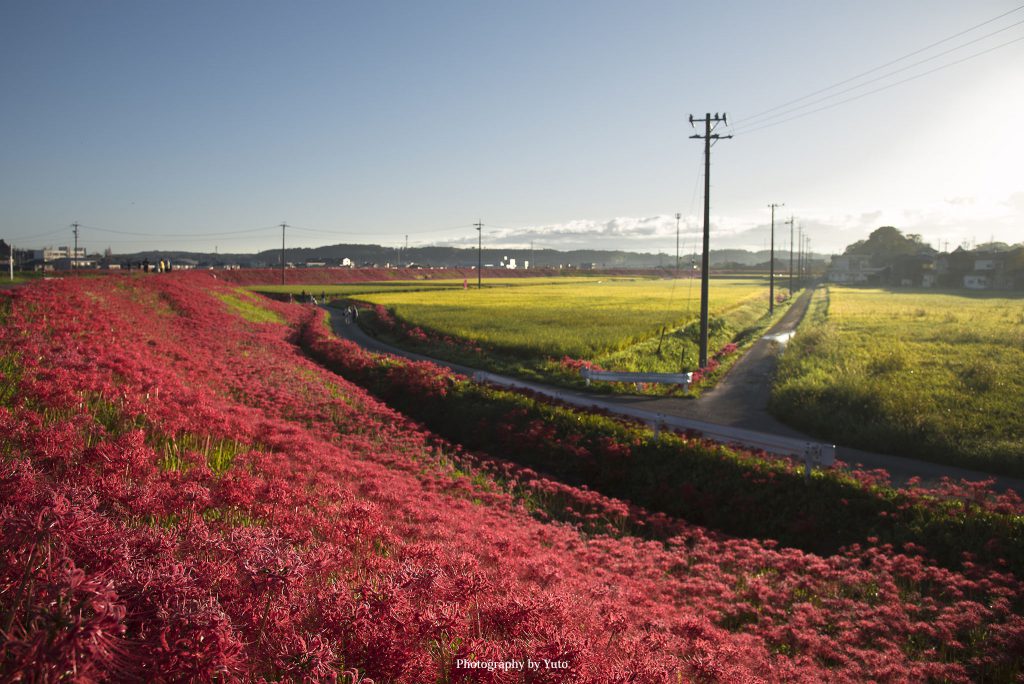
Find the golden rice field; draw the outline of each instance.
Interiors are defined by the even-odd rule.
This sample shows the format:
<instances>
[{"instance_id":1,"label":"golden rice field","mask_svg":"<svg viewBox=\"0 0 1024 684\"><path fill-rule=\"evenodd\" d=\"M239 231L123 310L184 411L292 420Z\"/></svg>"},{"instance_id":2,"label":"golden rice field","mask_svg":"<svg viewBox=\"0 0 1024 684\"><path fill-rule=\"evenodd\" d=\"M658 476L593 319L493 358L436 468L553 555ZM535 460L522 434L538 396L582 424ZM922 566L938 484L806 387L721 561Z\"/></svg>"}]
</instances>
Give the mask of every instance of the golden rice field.
<instances>
[{"instance_id":1,"label":"golden rice field","mask_svg":"<svg viewBox=\"0 0 1024 684\"><path fill-rule=\"evenodd\" d=\"M773 411L788 422L821 436L862 448L1024 475L1024 295L1008 293L893 291L832 286L819 293L808 319L783 356L774 389Z\"/></svg>"},{"instance_id":2,"label":"golden rice field","mask_svg":"<svg viewBox=\"0 0 1024 684\"><path fill-rule=\"evenodd\" d=\"M386 306L400 319L410 324L458 338L474 340L492 348L530 356L567 356L589 360L615 352L658 335L663 327L679 328L699 316L700 282L687 280L601 280L569 284L555 283L534 284L502 289L373 293L360 296L363 301ZM710 315L722 318L748 305L767 309L767 289L761 279L713 279L709 301Z\"/></svg>"},{"instance_id":3,"label":"golden rice field","mask_svg":"<svg viewBox=\"0 0 1024 684\"><path fill-rule=\"evenodd\" d=\"M373 293L449 290L476 289L476 280L463 278L439 278L432 279L356 282L352 282L324 285L314 284L262 285L248 286L249 290L270 294L289 294L293 295L310 294L314 296L343 297ZM487 278L483 282L483 289L518 287L526 285L545 284L564 285L593 282L602 278L591 276L556 276L548 277ZM624 278L618 275L603 280L612 280Z\"/></svg>"}]
</instances>

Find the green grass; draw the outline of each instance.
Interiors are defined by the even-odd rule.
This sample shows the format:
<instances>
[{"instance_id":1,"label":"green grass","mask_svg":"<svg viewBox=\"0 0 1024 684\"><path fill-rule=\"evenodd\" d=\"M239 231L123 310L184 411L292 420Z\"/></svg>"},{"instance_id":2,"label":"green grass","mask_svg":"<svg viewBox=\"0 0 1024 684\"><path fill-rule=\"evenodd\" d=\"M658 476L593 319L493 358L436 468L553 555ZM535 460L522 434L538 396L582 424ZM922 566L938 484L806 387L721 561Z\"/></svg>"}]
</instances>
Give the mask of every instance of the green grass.
<instances>
[{"instance_id":1,"label":"green grass","mask_svg":"<svg viewBox=\"0 0 1024 684\"><path fill-rule=\"evenodd\" d=\"M1024 295L1007 293L948 293L832 287L812 304L811 315L783 354L773 391L772 410L779 417L818 436L857 447L1020 476L1024 470Z\"/></svg>"},{"instance_id":2,"label":"green grass","mask_svg":"<svg viewBox=\"0 0 1024 684\"><path fill-rule=\"evenodd\" d=\"M700 280L624 280L590 279L581 282L520 284L516 287L475 290L367 293L358 299L387 307L406 325L419 327L435 335L473 341L484 351L478 353L460 344L429 343L416 345L418 351L475 367L573 386L582 382L577 371L561 363L563 357L594 362L607 369L655 372L679 372L698 368ZM732 342L743 343L752 340L767 322L767 287L763 278L712 278L710 293L710 352ZM390 336L369 315L360 318L387 340L409 346L411 341ZM786 308L777 306L777 316Z\"/></svg>"},{"instance_id":3,"label":"green grass","mask_svg":"<svg viewBox=\"0 0 1024 684\"><path fill-rule=\"evenodd\" d=\"M237 289L232 293L214 293L217 298L227 305L232 312L253 323L284 323L285 321L280 315L263 307L258 297L242 289Z\"/></svg>"},{"instance_id":4,"label":"green grass","mask_svg":"<svg viewBox=\"0 0 1024 684\"><path fill-rule=\"evenodd\" d=\"M44 275L42 272L27 272L15 271L13 281L6 267L6 262L2 262L0 266L0 286L11 285L16 285L43 279Z\"/></svg>"},{"instance_id":5,"label":"green grass","mask_svg":"<svg viewBox=\"0 0 1024 684\"><path fill-rule=\"evenodd\" d=\"M175 471L186 471L191 466L190 453L203 457L212 472L219 475L229 470L238 455L257 450L253 447L227 438L217 438L189 433L182 433L174 436L154 435L150 439L156 451L161 455L159 462L161 469Z\"/></svg>"}]
</instances>

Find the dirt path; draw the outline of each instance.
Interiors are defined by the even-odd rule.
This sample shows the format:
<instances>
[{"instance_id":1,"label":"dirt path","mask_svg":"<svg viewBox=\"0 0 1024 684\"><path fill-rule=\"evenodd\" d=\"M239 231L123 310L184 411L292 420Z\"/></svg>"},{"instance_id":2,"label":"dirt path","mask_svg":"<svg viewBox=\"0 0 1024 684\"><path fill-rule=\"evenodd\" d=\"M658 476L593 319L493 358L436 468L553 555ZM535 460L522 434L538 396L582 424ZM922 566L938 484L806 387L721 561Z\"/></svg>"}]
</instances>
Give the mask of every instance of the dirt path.
<instances>
[{"instance_id":1,"label":"dirt path","mask_svg":"<svg viewBox=\"0 0 1024 684\"><path fill-rule=\"evenodd\" d=\"M812 287L800 295L783 317L759 339L712 389L706 392L697 400L648 397L624 397L623 399L636 406L714 423L787 436L802 437L800 433L782 424L769 414L767 410L771 392L771 383L777 364L778 354L785 341L792 335L805 315L814 292Z\"/></svg>"},{"instance_id":2,"label":"dirt path","mask_svg":"<svg viewBox=\"0 0 1024 684\"><path fill-rule=\"evenodd\" d=\"M590 405L613 411L618 407L625 407L734 427L815 442L821 442L781 423L767 412L772 376L775 370L780 343L775 340L795 330L808 307L812 294L810 290L800 297L783 317L733 367L717 386L697 400L682 398L609 395L601 395L547 387L538 383L522 383L539 392L552 391L570 395ZM849 464L870 468L883 468L889 472L894 483L901 484L913 477L920 477L923 484L934 483L943 477L975 481L994 479L994 488L1000 491L1011 489L1024 496L1024 480L898 456L874 453L837 445L836 457ZM356 324L347 324L338 311L333 309L332 326L336 336L352 341L369 350L437 364L469 376L478 370L472 368L405 351L371 337Z\"/></svg>"}]
</instances>

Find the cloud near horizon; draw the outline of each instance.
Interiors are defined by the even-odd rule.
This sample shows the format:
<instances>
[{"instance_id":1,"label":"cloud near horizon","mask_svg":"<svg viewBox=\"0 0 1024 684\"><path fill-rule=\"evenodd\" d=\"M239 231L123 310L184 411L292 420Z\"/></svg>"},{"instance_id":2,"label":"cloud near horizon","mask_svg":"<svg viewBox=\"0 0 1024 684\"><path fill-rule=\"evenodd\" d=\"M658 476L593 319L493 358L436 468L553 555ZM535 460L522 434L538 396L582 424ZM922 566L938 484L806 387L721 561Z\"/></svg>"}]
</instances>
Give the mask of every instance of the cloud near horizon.
<instances>
[{"instance_id":1,"label":"cloud near horizon","mask_svg":"<svg viewBox=\"0 0 1024 684\"><path fill-rule=\"evenodd\" d=\"M578 219L562 223L516 228L491 227L484 226L484 242L493 246L501 246L513 248L527 248L533 243L534 248L571 249L590 249L625 250L652 253L674 249L676 234L676 220L674 215L657 215L645 217L617 217L605 220ZM698 216L682 216L678 224L681 247L686 246L685 251L690 251L702 233L701 220ZM434 243L448 246L473 246L477 243L474 236L446 240ZM718 227L713 221L713 229L717 231Z\"/></svg>"},{"instance_id":2,"label":"cloud near horizon","mask_svg":"<svg viewBox=\"0 0 1024 684\"><path fill-rule=\"evenodd\" d=\"M841 253L847 245L863 239L880 226L893 225L905 234L920 234L926 243L942 248L973 242L1001 241L1012 243L1020 242L1024 231L1019 219L1019 207L1024 204L1024 193L1016 193L999 202L982 202L973 197L952 197L938 205L909 209L873 209L854 214L839 214L812 210L796 215L796 226L802 226L811 241L811 250L821 253ZM675 250L676 220L674 214L640 217L616 217L604 220L580 219L559 223L513 228L485 226L483 239L486 247L533 248L620 250L653 253L670 253ZM711 249L744 249L755 251L769 248L770 223L762 217L751 219L718 216L711 219ZM688 214L679 221L680 249L684 254L698 249L702 234L702 217ZM789 229L784 218L776 215L776 249L788 249ZM476 235L431 243L445 246L468 247L476 245Z\"/></svg>"}]
</instances>

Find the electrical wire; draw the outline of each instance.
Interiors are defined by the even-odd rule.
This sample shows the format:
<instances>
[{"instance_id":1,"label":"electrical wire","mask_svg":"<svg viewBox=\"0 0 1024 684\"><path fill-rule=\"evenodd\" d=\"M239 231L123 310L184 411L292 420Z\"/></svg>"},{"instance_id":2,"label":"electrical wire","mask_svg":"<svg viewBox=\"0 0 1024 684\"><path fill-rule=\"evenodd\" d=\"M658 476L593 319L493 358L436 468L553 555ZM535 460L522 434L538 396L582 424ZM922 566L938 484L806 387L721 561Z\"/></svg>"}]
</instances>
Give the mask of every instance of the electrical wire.
<instances>
[{"instance_id":1,"label":"electrical wire","mask_svg":"<svg viewBox=\"0 0 1024 684\"><path fill-rule=\"evenodd\" d=\"M990 33L926 58L887 73L864 82L797 106L784 109L778 113L763 117L761 121L755 122L758 117L751 117L745 120L740 124L735 125L736 131L753 126L759 126L773 119L786 116L795 112L815 105L886 79L964 48L992 37L1017 26L1024 24L1024 19L997 31Z\"/></svg>"},{"instance_id":2,"label":"electrical wire","mask_svg":"<svg viewBox=\"0 0 1024 684\"><path fill-rule=\"evenodd\" d=\"M738 122L737 125L747 125L762 116L805 100L856 80L891 66L930 49L971 32L977 29L1024 9L1023 4L993 18L906 54L883 64L795 99L760 112Z\"/></svg>"},{"instance_id":3,"label":"electrical wire","mask_svg":"<svg viewBox=\"0 0 1024 684\"><path fill-rule=\"evenodd\" d=\"M774 122L744 130L734 132L734 135L745 135L810 115L819 112L836 107L917 79L976 58L1010 45L1024 40L1024 35L1017 38L995 46L947 64L941 65L932 69L878 88L799 114Z\"/></svg>"},{"instance_id":4,"label":"electrical wire","mask_svg":"<svg viewBox=\"0 0 1024 684\"><path fill-rule=\"evenodd\" d=\"M167 237L154 235L153 233L147 233L132 231L126 231L79 224L79 228L113 234L153 238L159 237L160 240L183 238L195 238L214 237L249 234L268 231L278 228L280 226L272 226L234 231L190 233L177 233L173 236Z\"/></svg>"},{"instance_id":5,"label":"electrical wire","mask_svg":"<svg viewBox=\"0 0 1024 684\"><path fill-rule=\"evenodd\" d=\"M70 226L66 226L44 233L35 234L29 235L17 236L9 238L7 240L13 244L20 242L39 239L66 232L70 229Z\"/></svg>"}]
</instances>

